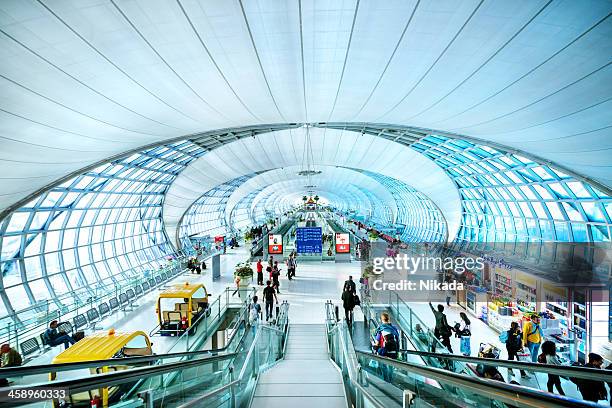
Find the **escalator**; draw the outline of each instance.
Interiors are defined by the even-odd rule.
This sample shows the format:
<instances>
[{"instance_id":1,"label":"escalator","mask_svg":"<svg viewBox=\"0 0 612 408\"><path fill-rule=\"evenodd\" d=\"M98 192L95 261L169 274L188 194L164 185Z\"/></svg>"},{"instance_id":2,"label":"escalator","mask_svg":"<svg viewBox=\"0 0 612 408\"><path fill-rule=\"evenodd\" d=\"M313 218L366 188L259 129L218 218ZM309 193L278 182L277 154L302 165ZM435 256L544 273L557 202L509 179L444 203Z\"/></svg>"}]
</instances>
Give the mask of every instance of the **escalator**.
<instances>
[{"instance_id":1,"label":"escalator","mask_svg":"<svg viewBox=\"0 0 612 408\"><path fill-rule=\"evenodd\" d=\"M370 332L364 322L355 322L352 329L343 321L337 321L334 306L330 302L327 306L327 325L330 356L342 372L348 397L354 406L396 407L408 406L408 402L412 401L412 406L437 407L593 407L598 405L575 398L561 396L533 388L482 378L473 373L467 365L485 364L589 380L612 381L612 373L589 368L552 366L533 363L487 359L439 354L405 349L401 350L399 359L390 359L372 354L369 345Z\"/></svg>"},{"instance_id":2,"label":"escalator","mask_svg":"<svg viewBox=\"0 0 612 408\"><path fill-rule=\"evenodd\" d=\"M11 392L18 394L31 389L30 393L51 388L64 391L60 398L53 400L33 401L27 405L32 407L55 406L90 406L90 401L106 391L110 397L99 406L122 407L141 407L182 406L189 403L199 407L201 401L224 403L231 400L238 402L236 406L248 406L259 373L282 358L288 325L288 304L284 303L280 308L278 317L274 325L262 325L255 329L249 326L244 319L240 321L226 347L219 349L173 353L158 355L73 363L0 369L0 377L28 377L50 372L65 373L103 366L127 368L119 371L93 375L85 375L59 381L51 381L0 389L0 395L4 396ZM23 406L25 401L3 398L1 406ZM79 397L81 404L73 403ZM91 398L83 400L83 394Z\"/></svg>"},{"instance_id":3,"label":"escalator","mask_svg":"<svg viewBox=\"0 0 612 408\"><path fill-rule=\"evenodd\" d=\"M219 350L200 351L121 359L120 363L139 367L108 373L30 385L29 389L45 389L52 387L73 394L98 391L103 388L122 387L119 397L108 401L107 407L251 407L260 375L285 357L289 328L286 302L282 307L276 324L251 328L243 321L227 347ZM402 350L402 355L410 355L423 361L439 361L440 368L409 361L405 358L394 360L372 354L357 337L369 335L369 330L350 330L345 321L338 321L333 304L326 304L327 317L324 329L329 357L340 373L348 406L361 407L390 408L407 406L467 408L472 407L597 407L595 404L530 388L472 376L462 371L450 369L443 364L476 363L492 363L492 360L430 353L414 350ZM538 365L538 371L566 376L612 382L612 375L600 370L594 373L592 369ZM52 367L26 367L1 370L2 375L26 375L53 370L72 370L118 363L114 360L65 364ZM501 362L495 359L493 363L510 365L514 368L536 369L534 364L521 362ZM3 399L3 406L24 406L23 402ZM0 390L4 395L19 386ZM45 406L44 402L34 402L28 406Z\"/></svg>"}]
</instances>

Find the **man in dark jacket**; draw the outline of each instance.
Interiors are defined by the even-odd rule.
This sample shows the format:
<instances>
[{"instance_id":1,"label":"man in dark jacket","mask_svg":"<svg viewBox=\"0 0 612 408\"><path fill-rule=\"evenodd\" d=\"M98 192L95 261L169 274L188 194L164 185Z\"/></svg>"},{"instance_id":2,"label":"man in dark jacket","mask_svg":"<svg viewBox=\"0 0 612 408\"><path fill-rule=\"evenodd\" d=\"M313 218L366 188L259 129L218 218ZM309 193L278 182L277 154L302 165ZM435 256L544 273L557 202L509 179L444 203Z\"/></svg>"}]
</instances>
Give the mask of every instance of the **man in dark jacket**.
<instances>
[{"instance_id":1,"label":"man in dark jacket","mask_svg":"<svg viewBox=\"0 0 612 408\"><path fill-rule=\"evenodd\" d=\"M607 390L603 381L581 379L573 380L576 384L584 400L588 401L597 402L600 400L607 400ZM588 363L584 366L590 368L601 369L604 361L601 355L594 353L589 353L588 358Z\"/></svg>"},{"instance_id":2,"label":"man in dark jacket","mask_svg":"<svg viewBox=\"0 0 612 408\"><path fill-rule=\"evenodd\" d=\"M43 335L48 345L53 347L62 344L64 344L65 349L76 342L73 338L64 332L58 332L57 328L59 323L55 320L50 323L49 327Z\"/></svg>"},{"instance_id":3,"label":"man in dark jacket","mask_svg":"<svg viewBox=\"0 0 612 408\"><path fill-rule=\"evenodd\" d=\"M349 326L352 326L353 320L353 310L355 306L355 302L354 295L350 288L345 285L341 298L343 302L343 307L345 311L345 318Z\"/></svg>"},{"instance_id":4,"label":"man in dark jacket","mask_svg":"<svg viewBox=\"0 0 612 408\"><path fill-rule=\"evenodd\" d=\"M446 315L444 313L444 306L439 304L435 310L433 306L429 301L429 306L434 314L436 322L434 334L437 339L441 339L441 343L447 348L450 353L453 353L452 347L450 342L450 338L452 334L452 330L450 326L447 321ZM435 352L436 344L435 341L432 347L432 351Z\"/></svg>"},{"instance_id":5,"label":"man in dark jacket","mask_svg":"<svg viewBox=\"0 0 612 408\"><path fill-rule=\"evenodd\" d=\"M343 291L348 287L350 290L352 294L356 294L356 285L354 281L352 276L349 276L349 279L346 281L345 282L343 287Z\"/></svg>"},{"instance_id":6,"label":"man in dark jacket","mask_svg":"<svg viewBox=\"0 0 612 408\"><path fill-rule=\"evenodd\" d=\"M510 328L507 332L507 336L505 344L508 355L508 360L519 360L517 355L523 347L522 337L522 333L519 324L516 322L512 322ZM524 378L528 378L527 374L524 370L520 370L521 376ZM509 373L514 376L513 370L509 368Z\"/></svg>"}]
</instances>

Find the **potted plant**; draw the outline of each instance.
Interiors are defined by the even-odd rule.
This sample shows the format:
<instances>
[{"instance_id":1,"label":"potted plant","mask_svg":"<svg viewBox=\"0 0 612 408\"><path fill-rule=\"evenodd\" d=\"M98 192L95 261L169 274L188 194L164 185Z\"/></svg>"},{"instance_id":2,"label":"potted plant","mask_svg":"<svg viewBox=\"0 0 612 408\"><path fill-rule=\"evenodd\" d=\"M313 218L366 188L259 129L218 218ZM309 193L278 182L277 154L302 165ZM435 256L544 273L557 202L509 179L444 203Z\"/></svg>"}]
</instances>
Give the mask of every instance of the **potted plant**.
<instances>
[{"instance_id":1,"label":"potted plant","mask_svg":"<svg viewBox=\"0 0 612 408\"><path fill-rule=\"evenodd\" d=\"M372 264L369 264L365 266L362 272L362 278L368 278L373 275L373 272L374 268Z\"/></svg>"},{"instance_id":2,"label":"potted plant","mask_svg":"<svg viewBox=\"0 0 612 408\"><path fill-rule=\"evenodd\" d=\"M234 276L238 281L239 279L238 286L248 286L252 280L254 272L252 268L251 263L247 261L237 264L235 269Z\"/></svg>"},{"instance_id":3,"label":"potted plant","mask_svg":"<svg viewBox=\"0 0 612 408\"><path fill-rule=\"evenodd\" d=\"M302 201L306 202L308 199L308 198L305 194L302 198Z\"/></svg>"},{"instance_id":4,"label":"potted plant","mask_svg":"<svg viewBox=\"0 0 612 408\"><path fill-rule=\"evenodd\" d=\"M368 236L372 242L375 241L379 238L379 235L377 231L373 230L371 230L368 234Z\"/></svg>"},{"instance_id":5,"label":"potted plant","mask_svg":"<svg viewBox=\"0 0 612 408\"><path fill-rule=\"evenodd\" d=\"M316 202L318 202L320 198L319 197L318 195L315 195L314 200Z\"/></svg>"}]
</instances>

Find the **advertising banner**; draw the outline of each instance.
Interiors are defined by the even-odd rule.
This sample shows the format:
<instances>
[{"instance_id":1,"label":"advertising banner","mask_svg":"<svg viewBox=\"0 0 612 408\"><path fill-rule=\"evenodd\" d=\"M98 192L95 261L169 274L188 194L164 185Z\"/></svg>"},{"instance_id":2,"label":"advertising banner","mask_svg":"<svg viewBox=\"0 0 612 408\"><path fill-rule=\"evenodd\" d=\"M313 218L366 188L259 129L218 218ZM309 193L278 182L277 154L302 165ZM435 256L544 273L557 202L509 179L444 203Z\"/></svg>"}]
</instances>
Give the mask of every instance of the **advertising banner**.
<instances>
[{"instance_id":1,"label":"advertising banner","mask_svg":"<svg viewBox=\"0 0 612 408\"><path fill-rule=\"evenodd\" d=\"M277 234L269 234L268 237L268 253L271 254L283 254L282 235L278 234Z\"/></svg>"},{"instance_id":2,"label":"advertising banner","mask_svg":"<svg viewBox=\"0 0 612 408\"><path fill-rule=\"evenodd\" d=\"M350 253L350 238L348 233L336 233L335 236L336 249L336 253Z\"/></svg>"}]
</instances>

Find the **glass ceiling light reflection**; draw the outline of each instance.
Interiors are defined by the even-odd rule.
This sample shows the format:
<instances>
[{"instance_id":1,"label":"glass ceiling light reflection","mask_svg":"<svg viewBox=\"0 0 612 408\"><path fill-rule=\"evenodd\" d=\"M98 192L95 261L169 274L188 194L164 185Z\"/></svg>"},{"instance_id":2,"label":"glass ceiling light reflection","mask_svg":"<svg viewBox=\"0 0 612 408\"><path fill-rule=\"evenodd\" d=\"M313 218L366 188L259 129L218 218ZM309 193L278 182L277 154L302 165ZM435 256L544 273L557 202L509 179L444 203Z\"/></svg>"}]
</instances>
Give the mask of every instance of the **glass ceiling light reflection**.
<instances>
[{"instance_id":1,"label":"glass ceiling light reflection","mask_svg":"<svg viewBox=\"0 0 612 408\"><path fill-rule=\"evenodd\" d=\"M412 144L411 148L434 160L452 178L460 192L463 210L461 225L457 240L485 242L541 241L580 242L610 242L612 211L612 197L577 179L547 165L537 163L525 157L464 140L431 135Z\"/></svg>"},{"instance_id":2,"label":"glass ceiling light reflection","mask_svg":"<svg viewBox=\"0 0 612 408\"><path fill-rule=\"evenodd\" d=\"M145 270L158 267L165 257L175 252L165 234L162 217L162 205L165 193L178 174L192 161L204 153L204 149L188 141L183 141L149 149L100 166L51 189L4 219L0 225L1 274L0 279L0 315L6 315L48 299L52 301L51 310L68 306L87 298L87 293L98 288L113 290L114 285L140 278Z\"/></svg>"}]
</instances>

